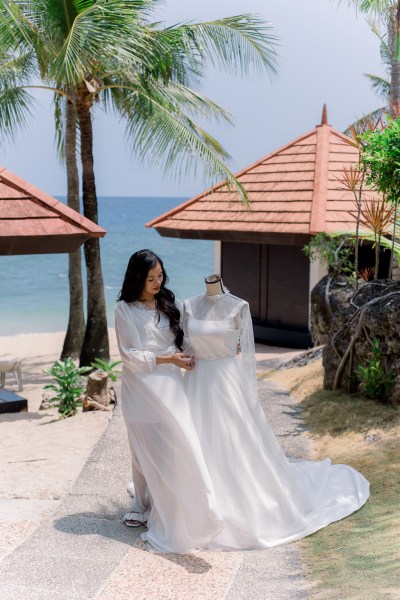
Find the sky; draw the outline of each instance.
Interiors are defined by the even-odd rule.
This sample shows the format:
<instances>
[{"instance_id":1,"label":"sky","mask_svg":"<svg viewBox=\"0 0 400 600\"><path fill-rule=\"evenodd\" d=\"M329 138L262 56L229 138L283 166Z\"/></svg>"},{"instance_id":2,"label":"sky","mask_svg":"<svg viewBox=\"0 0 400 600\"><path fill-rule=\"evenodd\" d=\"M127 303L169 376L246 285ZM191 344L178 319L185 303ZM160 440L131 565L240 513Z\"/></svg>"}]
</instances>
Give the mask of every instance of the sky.
<instances>
[{"instance_id":1,"label":"sky","mask_svg":"<svg viewBox=\"0 0 400 600\"><path fill-rule=\"evenodd\" d=\"M357 15L353 8L332 0L206 0L196 3L185 0L167 0L156 20L163 20L168 25L186 21L206 20L246 13L256 13L273 25L273 32L279 39L279 76L274 82L266 75L247 79L210 70L200 90L234 115L234 126L211 124L206 129L219 140L232 156L229 166L233 171L238 171L309 130L320 122L323 103L327 102L329 123L338 130L344 130L351 122L383 104L382 100L371 90L364 73L384 74L379 55L379 43L361 14ZM97 191L99 196L162 196L189 197L200 192L213 182L204 179L201 173L180 180L173 175L165 177L157 165L142 165L131 153L125 139L123 123L114 115L96 109L94 113L94 156ZM66 180L64 167L57 158L54 145L53 113L48 92L37 91L33 118L26 129L17 135L13 144L3 144L0 150L0 164L52 195L66 195Z\"/></svg>"}]
</instances>

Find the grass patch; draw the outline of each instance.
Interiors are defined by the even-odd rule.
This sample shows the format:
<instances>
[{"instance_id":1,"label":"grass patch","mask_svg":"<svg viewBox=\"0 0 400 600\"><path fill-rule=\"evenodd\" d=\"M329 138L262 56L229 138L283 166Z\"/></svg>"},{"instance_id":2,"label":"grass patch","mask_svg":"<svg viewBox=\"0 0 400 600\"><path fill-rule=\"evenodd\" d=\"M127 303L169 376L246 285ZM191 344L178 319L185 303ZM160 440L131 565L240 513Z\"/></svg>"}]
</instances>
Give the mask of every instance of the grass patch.
<instances>
[{"instance_id":1,"label":"grass patch","mask_svg":"<svg viewBox=\"0 0 400 600\"><path fill-rule=\"evenodd\" d=\"M352 466L364 474L371 484L371 497L363 508L349 517L332 525L301 541L310 587L309 596L311 600L400 600L400 461L399 457L400 429L400 411L364 398L343 393L326 392L322 390L322 367L319 361L303 367L267 374L268 378L292 393L304 408L303 418L313 440L315 459L330 456L335 463L344 463ZM378 442L366 445L364 436L372 430L379 435Z\"/></svg>"}]
</instances>

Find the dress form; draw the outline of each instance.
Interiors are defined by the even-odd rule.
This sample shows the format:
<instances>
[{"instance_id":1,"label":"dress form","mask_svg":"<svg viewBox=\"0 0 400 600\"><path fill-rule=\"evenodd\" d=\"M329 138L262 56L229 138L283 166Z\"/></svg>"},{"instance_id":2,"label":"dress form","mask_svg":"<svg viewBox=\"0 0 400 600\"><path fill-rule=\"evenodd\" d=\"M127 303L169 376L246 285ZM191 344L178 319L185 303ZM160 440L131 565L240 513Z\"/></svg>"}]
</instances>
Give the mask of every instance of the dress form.
<instances>
[{"instance_id":1,"label":"dress form","mask_svg":"<svg viewBox=\"0 0 400 600\"><path fill-rule=\"evenodd\" d=\"M225 293L222 282L221 274L211 274L205 278L206 288L206 292L207 296L213 296L223 294Z\"/></svg>"},{"instance_id":2,"label":"dress form","mask_svg":"<svg viewBox=\"0 0 400 600\"><path fill-rule=\"evenodd\" d=\"M286 457L266 418L258 397L253 326L248 303L228 292L214 291L220 282L211 282L213 295L208 294L207 279L207 294L186 300L184 305L189 342L196 357L196 368L184 376L185 388L192 416L212 482L217 509L223 520L223 530L209 544L208 549L229 550L244 550L273 547L303 538L359 509L369 497L369 484L361 474L346 465L332 465L329 459L316 462L292 459Z\"/></svg>"}]
</instances>

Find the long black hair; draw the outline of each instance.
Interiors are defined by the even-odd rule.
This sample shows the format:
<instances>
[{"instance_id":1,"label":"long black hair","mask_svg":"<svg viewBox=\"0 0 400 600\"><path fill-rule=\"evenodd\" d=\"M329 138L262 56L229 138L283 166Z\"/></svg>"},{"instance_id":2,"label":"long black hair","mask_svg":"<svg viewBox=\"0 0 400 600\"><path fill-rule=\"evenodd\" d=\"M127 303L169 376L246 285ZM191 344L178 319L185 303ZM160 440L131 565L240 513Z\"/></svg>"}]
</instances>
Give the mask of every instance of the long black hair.
<instances>
[{"instance_id":1,"label":"long black hair","mask_svg":"<svg viewBox=\"0 0 400 600\"><path fill-rule=\"evenodd\" d=\"M160 257L150 250L144 249L133 254L130 258L125 275L121 290L118 296L118 301L131 302L139 300L145 286L145 282L150 269L154 268L159 264L162 270L163 278L160 290L155 296L155 303L159 322L160 313L166 314L169 320L171 330L175 336L175 344L182 352L183 335L183 331L180 325L180 312L175 303L175 294L164 286L168 281L168 277L164 267L163 262Z\"/></svg>"}]
</instances>

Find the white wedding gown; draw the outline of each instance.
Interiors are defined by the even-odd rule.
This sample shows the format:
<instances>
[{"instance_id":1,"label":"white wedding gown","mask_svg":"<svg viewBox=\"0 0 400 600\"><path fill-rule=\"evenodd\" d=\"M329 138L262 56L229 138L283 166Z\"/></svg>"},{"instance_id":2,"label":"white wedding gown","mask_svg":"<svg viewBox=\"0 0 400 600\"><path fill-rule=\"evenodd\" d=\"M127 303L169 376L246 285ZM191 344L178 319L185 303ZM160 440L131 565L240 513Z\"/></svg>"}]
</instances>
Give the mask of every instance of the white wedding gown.
<instances>
[{"instance_id":1,"label":"white wedding gown","mask_svg":"<svg viewBox=\"0 0 400 600\"><path fill-rule=\"evenodd\" d=\"M181 553L195 551L206 546L222 530L223 524L216 506L215 496L183 387L181 370L170 364L156 365L156 355L165 355L177 352L168 319L162 314L158 324L155 311L146 309L140 302L128 303L121 301L117 303L115 315L117 340L123 364L121 387L121 401L132 457L132 471L135 494L132 511L148 514L147 521L147 531L140 536L159 551Z\"/></svg>"},{"instance_id":2,"label":"white wedding gown","mask_svg":"<svg viewBox=\"0 0 400 600\"><path fill-rule=\"evenodd\" d=\"M344 518L360 508L369 497L369 483L359 472L345 465L332 465L329 458L319 462L303 461L292 461L285 456L267 421L258 399L256 378L253 331L248 303L228 293L216 296L198 296L184 302L185 326L196 361L196 368L184 376L186 392L216 499L216 508L223 520L223 530L208 543L208 547L228 550L251 549L276 546L304 537L335 521Z\"/></svg>"}]
</instances>

